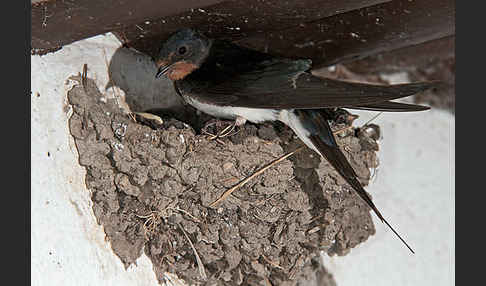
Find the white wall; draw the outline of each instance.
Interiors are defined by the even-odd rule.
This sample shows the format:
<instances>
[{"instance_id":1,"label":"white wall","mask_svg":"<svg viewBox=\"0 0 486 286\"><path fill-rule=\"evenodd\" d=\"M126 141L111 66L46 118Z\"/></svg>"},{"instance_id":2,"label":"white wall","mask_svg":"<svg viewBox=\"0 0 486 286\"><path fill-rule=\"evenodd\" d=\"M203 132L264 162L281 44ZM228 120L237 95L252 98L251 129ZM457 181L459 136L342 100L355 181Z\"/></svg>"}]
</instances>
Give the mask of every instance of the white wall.
<instances>
[{"instance_id":1,"label":"white wall","mask_svg":"<svg viewBox=\"0 0 486 286\"><path fill-rule=\"evenodd\" d=\"M88 64L89 76L95 78L100 89L107 84L108 79L104 53L108 61L119 44L114 35L99 36L71 44L57 52L43 56L31 56L31 79L32 85L31 110L31 184L31 280L33 285L157 285L150 260L144 255L137 262L139 266L131 266L126 272L121 262L113 253L109 244L104 239L103 229L97 224L92 211L92 205L89 192L84 184L85 170L78 164L77 151L68 129L68 118L71 113L66 104L67 87L65 83L67 78L82 69L84 63Z\"/></svg>"},{"instance_id":2,"label":"white wall","mask_svg":"<svg viewBox=\"0 0 486 286\"><path fill-rule=\"evenodd\" d=\"M323 257L324 264L334 276L338 286L359 285L392 285L396 286L409 285L454 285L455 273L454 239L455 219L454 205L455 193L455 119L449 112L438 110L414 113L383 113L375 121L382 129L383 139L380 146L379 158L381 163L375 179L367 189L372 195L374 202L388 221L416 251L412 255L408 250L380 220L372 214L376 228L376 234L343 257ZM375 113L360 112L363 122L371 118Z\"/></svg>"}]
</instances>

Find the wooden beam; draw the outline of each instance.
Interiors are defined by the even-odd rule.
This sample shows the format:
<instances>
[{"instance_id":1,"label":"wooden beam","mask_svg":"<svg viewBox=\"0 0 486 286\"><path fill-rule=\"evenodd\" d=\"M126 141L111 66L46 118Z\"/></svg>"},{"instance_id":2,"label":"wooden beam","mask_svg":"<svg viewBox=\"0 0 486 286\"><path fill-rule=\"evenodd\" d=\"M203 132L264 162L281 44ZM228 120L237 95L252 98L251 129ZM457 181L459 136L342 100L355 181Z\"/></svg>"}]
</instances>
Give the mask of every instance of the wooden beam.
<instances>
[{"instance_id":1,"label":"wooden beam","mask_svg":"<svg viewBox=\"0 0 486 286\"><path fill-rule=\"evenodd\" d=\"M210 37L234 41L246 38L250 39L259 36L263 36L269 32L289 29L303 24L357 9L387 2L391 0L348 0L344 1L314 0L292 0L288 1L276 0L259 1L255 0L246 1L236 0L231 0L206 7L192 10L172 16L160 18L147 24L141 23L114 32L119 38L130 46L135 48L152 56L156 55L159 44L167 38L170 34L183 27L196 28Z\"/></svg>"},{"instance_id":2,"label":"wooden beam","mask_svg":"<svg viewBox=\"0 0 486 286\"><path fill-rule=\"evenodd\" d=\"M292 27L301 23L376 4L391 1L389 0L350 0L340 1L318 0L292 0L288 1L274 0L261 1L257 0L198 0L139 0L135 1L111 0L48 0L32 3L32 47L35 52L40 53L61 47L72 42L103 33L117 31L142 50L147 51L155 38L162 38L181 27L198 27L212 36L225 37L233 39L264 32Z\"/></svg>"},{"instance_id":3,"label":"wooden beam","mask_svg":"<svg viewBox=\"0 0 486 286\"><path fill-rule=\"evenodd\" d=\"M224 1L222 0L140 0L135 1L119 0L47 0L33 2L31 16L32 49L36 52L40 52L55 49L78 40L104 33L149 20L180 13L189 9L211 5Z\"/></svg>"},{"instance_id":4,"label":"wooden beam","mask_svg":"<svg viewBox=\"0 0 486 286\"><path fill-rule=\"evenodd\" d=\"M304 24L281 31L268 33L250 37L237 41L241 45L260 50L266 50L279 55L290 57L308 58L313 60L313 66L327 66L363 58L375 54L414 45L441 38L455 34L455 5L453 0L435 0L423 1L395 0L390 2L352 11Z\"/></svg>"}]
</instances>

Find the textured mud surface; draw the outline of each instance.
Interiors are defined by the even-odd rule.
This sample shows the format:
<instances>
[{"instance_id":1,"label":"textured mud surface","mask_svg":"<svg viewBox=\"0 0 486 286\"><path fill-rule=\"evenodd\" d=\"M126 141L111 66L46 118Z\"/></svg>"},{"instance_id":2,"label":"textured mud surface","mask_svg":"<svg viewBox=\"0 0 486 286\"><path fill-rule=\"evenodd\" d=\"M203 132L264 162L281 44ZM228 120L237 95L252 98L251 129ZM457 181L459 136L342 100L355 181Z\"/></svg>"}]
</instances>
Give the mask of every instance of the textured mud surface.
<instances>
[{"instance_id":1,"label":"textured mud surface","mask_svg":"<svg viewBox=\"0 0 486 286\"><path fill-rule=\"evenodd\" d=\"M174 273L191 285L306 285L312 281L321 285L335 285L330 274L326 273L317 261L321 250L331 254L343 255L375 233L369 209L327 162L307 148L300 151L250 181L214 208L209 206L228 189L263 166L288 152L295 150L302 143L283 125L245 125L236 136L208 141L208 136L197 134L190 126L167 118L157 130L136 122L127 115L122 113L113 99L106 99L89 78L84 89L80 84L69 91L68 99L74 110L68 124L79 153L79 163L87 169L86 184L92 195L94 213L114 251L128 268L144 251L152 261L159 281L166 279L168 273ZM339 133L338 140L363 183L367 184L371 169L377 167L376 144L352 131ZM344 128L345 124L338 124L335 129ZM81 77L72 77L80 83Z\"/></svg>"}]
</instances>

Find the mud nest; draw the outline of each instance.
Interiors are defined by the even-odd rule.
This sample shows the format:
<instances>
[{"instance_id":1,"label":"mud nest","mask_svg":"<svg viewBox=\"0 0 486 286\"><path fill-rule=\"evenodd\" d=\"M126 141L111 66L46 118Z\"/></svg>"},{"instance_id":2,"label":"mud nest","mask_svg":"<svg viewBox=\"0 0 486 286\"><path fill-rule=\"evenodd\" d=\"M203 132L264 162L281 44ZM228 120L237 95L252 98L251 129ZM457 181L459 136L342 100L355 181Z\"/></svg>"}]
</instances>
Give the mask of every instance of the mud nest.
<instances>
[{"instance_id":1,"label":"mud nest","mask_svg":"<svg viewBox=\"0 0 486 286\"><path fill-rule=\"evenodd\" d=\"M88 79L84 85L75 85L67 94L73 110L69 126L79 153L79 163L86 168L86 184L92 195L94 215L104 230L113 250L126 267L135 262L143 250L153 263L154 270L160 282L175 274L189 284L206 285L296 285L316 278L319 269L319 256L322 250L330 255L343 255L375 233L369 209L330 165L313 151L305 148L251 180L214 208L209 206L227 190L265 165L288 152L295 150L302 144L284 125L258 125L246 124L237 135L210 141L207 135L197 134L189 125L167 118L157 129L138 123L122 111L113 99L108 99L100 93L92 80ZM337 136L338 141L365 186L369 182L370 170L377 167L377 143L351 128ZM346 124L333 124L335 130L345 128ZM81 76L71 78L81 84ZM319 277L332 281L327 274Z\"/></svg>"}]
</instances>

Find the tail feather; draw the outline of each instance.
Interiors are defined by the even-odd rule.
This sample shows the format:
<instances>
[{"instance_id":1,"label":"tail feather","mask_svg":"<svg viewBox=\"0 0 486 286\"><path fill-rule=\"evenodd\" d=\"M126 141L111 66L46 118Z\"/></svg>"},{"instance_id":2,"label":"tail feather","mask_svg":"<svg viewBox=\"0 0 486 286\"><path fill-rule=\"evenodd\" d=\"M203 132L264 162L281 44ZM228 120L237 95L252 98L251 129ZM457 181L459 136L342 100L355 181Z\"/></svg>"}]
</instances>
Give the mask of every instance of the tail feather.
<instances>
[{"instance_id":1,"label":"tail feather","mask_svg":"<svg viewBox=\"0 0 486 286\"><path fill-rule=\"evenodd\" d=\"M414 254L413 250L385 219L375 205L358 180L357 175L336 142L324 110L299 109L294 111L288 115L288 118L285 123L289 125L303 142L322 156L329 161L329 162L336 170L353 188L358 196L362 198L375 213L395 234L409 249Z\"/></svg>"},{"instance_id":2,"label":"tail feather","mask_svg":"<svg viewBox=\"0 0 486 286\"><path fill-rule=\"evenodd\" d=\"M422 111L429 110L431 107L412 104L401 103L397 102L387 101L379 102L370 104L350 106L345 108L353 109L366 110L378 111L387 112L405 112Z\"/></svg>"}]
</instances>

